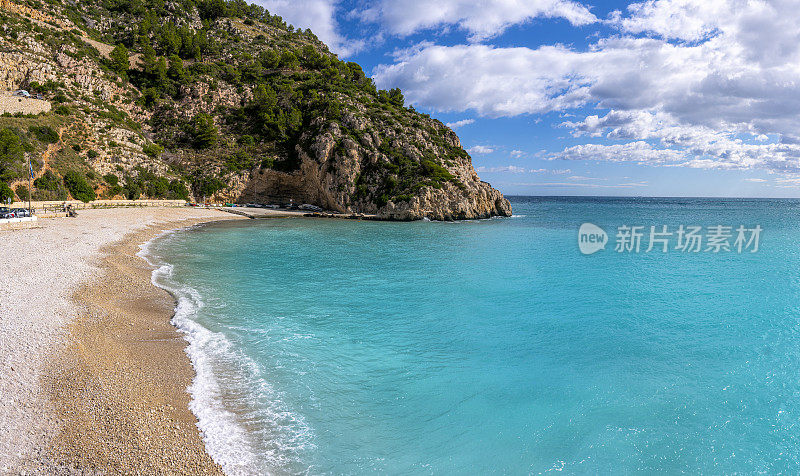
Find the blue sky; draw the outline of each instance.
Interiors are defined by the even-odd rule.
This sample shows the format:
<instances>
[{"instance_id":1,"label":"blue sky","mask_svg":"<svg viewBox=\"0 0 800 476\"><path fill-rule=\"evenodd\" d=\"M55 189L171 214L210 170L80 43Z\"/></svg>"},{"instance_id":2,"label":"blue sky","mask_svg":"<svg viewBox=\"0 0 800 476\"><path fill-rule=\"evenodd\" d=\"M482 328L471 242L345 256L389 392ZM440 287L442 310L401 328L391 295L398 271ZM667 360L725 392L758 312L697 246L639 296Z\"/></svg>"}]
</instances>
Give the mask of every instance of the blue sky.
<instances>
[{"instance_id":1,"label":"blue sky","mask_svg":"<svg viewBox=\"0 0 800 476\"><path fill-rule=\"evenodd\" d=\"M550 0L404 0L262 0L258 2L296 26L309 27L342 58L360 63L381 88L401 87L408 103L454 127L482 179L508 194L577 195L800 197L800 15L793 1L683 0L656 0L641 2Z\"/></svg>"}]
</instances>

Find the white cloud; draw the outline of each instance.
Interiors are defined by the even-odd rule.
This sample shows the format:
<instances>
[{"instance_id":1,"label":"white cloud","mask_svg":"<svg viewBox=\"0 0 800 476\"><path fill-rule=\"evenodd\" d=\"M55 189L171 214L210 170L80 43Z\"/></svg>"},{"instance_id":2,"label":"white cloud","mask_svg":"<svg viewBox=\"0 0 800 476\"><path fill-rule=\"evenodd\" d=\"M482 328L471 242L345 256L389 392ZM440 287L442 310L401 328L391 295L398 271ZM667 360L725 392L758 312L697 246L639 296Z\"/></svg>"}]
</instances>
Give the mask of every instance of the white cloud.
<instances>
[{"instance_id":1,"label":"white cloud","mask_svg":"<svg viewBox=\"0 0 800 476\"><path fill-rule=\"evenodd\" d=\"M489 154L494 152L494 148L487 146L479 145L477 145L466 149L469 154Z\"/></svg>"},{"instance_id":2,"label":"white cloud","mask_svg":"<svg viewBox=\"0 0 800 476\"><path fill-rule=\"evenodd\" d=\"M350 40L340 34L335 16L338 0L252 0L257 4L266 8L270 13L279 15L286 21L296 27L304 29L309 27L318 38L328 45L332 52L345 56L358 52L366 43L362 40Z\"/></svg>"},{"instance_id":3,"label":"white cloud","mask_svg":"<svg viewBox=\"0 0 800 476\"><path fill-rule=\"evenodd\" d=\"M687 159L686 154L680 151L665 149L656 149L646 142L637 141L631 143L607 145L597 144L589 144L573 146L551 156L552 159L575 160L592 160L614 162L635 162L649 164L673 164Z\"/></svg>"},{"instance_id":4,"label":"white cloud","mask_svg":"<svg viewBox=\"0 0 800 476\"><path fill-rule=\"evenodd\" d=\"M510 156L514 158L520 158L524 156L525 154L525 152L521 150L513 150L510 152Z\"/></svg>"},{"instance_id":5,"label":"white cloud","mask_svg":"<svg viewBox=\"0 0 800 476\"><path fill-rule=\"evenodd\" d=\"M584 25L598 21L587 7L577 2L566 0L485 0L481 1L467 0L406 0L401 2L396 0L381 0L376 5L362 11L358 15L362 20L379 23L391 33L396 35L405 36L424 30L454 25L469 33L470 41L479 41L496 36L512 25L524 23L536 18L562 18L574 25Z\"/></svg>"},{"instance_id":6,"label":"white cloud","mask_svg":"<svg viewBox=\"0 0 800 476\"><path fill-rule=\"evenodd\" d=\"M756 183L766 183L767 181L766 179L756 178L745 178L744 181Z\"/></svg>"},{"instance_id":7,"label":"white cloud","mask_svg":"<svg viewBox=\"0 0 800 476\"><path fill-rule=\"evenodd\" d=\"M789 143L765 143L762 138L737 125L723 124L721 131L707 126L682 124L670 114L639 111L612 111L602 117L590 116L580 122L564 122L563 126L571 128L576 136L606 137L612 139L639 140L635 143L629 143L624 147L593 144L584 148L597 154L594 159L615 161L626 160L638 160L643 163L655 163L678 162L674 164L698 168L713 168L736 169L759 168L776 171L796 171L800 165L800 145ZM741 137L750 135L755 143L747 142ZM660 147L655 147L641 140L655 141ZM568 149L561 156L570 156L573 151Z\"/></svg>"},{"instance_id":8,"label":"white cloud","mask_svg":"<svg viewBox=\"0 0 800 476\"><path fill-rule=\"evenodd\" d=\"M567 177L568 180L579 181L601 181L608 180L605 178L592 177L586 176L575 175Z\"/></svg>"},{"instance_id":9,"label":"white cloud","mask_svg":"<svg viewBox=\"0 0 800 476\"><path fill-rule=\"evenodd\" d=\"M651 33L664 38L688 41L696 41L705 39L715 34L717 27L716 23L734 7L731 3L743 3L729 0L711 0L695 1L649 0L644 2L631 4L627 8L629 16L625 17L618 11L613 13L611 23L630 33Z\"/></svg>"},{"instance_id":10,"label":"white cloud","mask_svg":"<svg viewBox=\"0 0 800 476\"><path fill-rule=\"evenodd\" d=\"M476 168L476 172L483 172L498 173L503 172L520 173L543 174L549 174L558 175L571 173L571 169L548 169L544 168L534 169L526 169L523 167L512 165L505 166L489 167L481 166Z\"/></svg>"},{"instance_id":11,"label":"white cloud","mask_svg":"<svg viewBox=\"0 0 800 476\"><path fill-rule=\"evenodd\" d=\"M580 187L585 188L608 189L626 188L646 187L650 185L645 181L640 182L636 182L613 184L576 183L572 182L539 182L517 183L505 183L505 185L520 186L533 187L537 186L554 187Z\"/></svg>"},{"instance_id":12,"label":"white cloud","mask_svg":"<svg viewBox=\"0 0 800 476\"><path fill-rule=\"evenodd\" d=\"M525 173L529 171L523 167L516 166L512 165L504 166L492 167L489 168L485 167L479 167L475 170L478 172L483 172L498 173L502 172L519 173Z\"/></svg>"},{"instance_id":13,"label":"white cloud","mask_svg":"<svg viewBox=\"0 0 800 476\"><path fill-rule=\"evenodd\" d=\"M494 117L543 112L581 105L588 98L578 85L572 86L568 77L570 65L568 57L572 55L565 47L544 47L534 50L526 48L495 48L484 45L436 46L424 44L417 48L398 53L397 64L376 67L374 78L380 87L400 87L411 102L443 111L455 111L474 110L481 115ZM558 87L572 89L568 92L556 93Z\"/></svg>"},{"instance_id":14,"label":"white cloud","mask_svg":"<svg viewBox=\"0 0 800 476\"><path fill-rule=\"evenodd\" d=\"M400 86L411 102L442 111L469 111L492 118L557 111L568 115L581 109L592 106L609 112L563 123L574 134L625 142L621 144L588 144L569 148L550 156L578 160L610 160L709 168L761 168L781 172L800 171L800 33L800 12L795 1L695 0L652 0L631 5L626 12L615 13L608 22L621 33L599 39L583 52L563 45L547 45L534 48L501 48L478 44L449 46L423 45L397 53L395 64L377 67L374 78L381 87Z\"/></svg>"},{"instance_id":15,"label":"white cloud","mask_svg":"<svg viewBox=\"0 0 800 476\"><path fill-rule=\"evenodd\" d=\"M447 123L446 126L454 130L463 126L469 125L474 123L476 121L473 119L462 119L464 120L454 121L456 122Z\"/></svg>"}]
</instances>

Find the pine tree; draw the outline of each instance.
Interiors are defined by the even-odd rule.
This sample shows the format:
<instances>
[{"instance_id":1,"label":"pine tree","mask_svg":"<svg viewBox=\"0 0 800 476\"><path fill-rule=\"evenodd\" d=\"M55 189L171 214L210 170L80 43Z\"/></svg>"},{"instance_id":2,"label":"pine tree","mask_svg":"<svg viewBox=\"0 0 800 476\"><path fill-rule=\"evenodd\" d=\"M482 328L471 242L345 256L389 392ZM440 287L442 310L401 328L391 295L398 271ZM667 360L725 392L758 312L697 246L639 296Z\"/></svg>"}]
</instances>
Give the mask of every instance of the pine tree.
<instances>
[{"instance_id":1,"label":"pine tree","mask_svg":"<svg viewBox=\"0 0 800 476\"><path fill-rule=\"evenodd\" d=\"M211 148L217 144L218 138L218 132L211 116L204 113L199 113L194 117L193 122L194 129L193 133L195 146L202 149Z\"/></svg>"},{"instance_id":2,"label":"pine tree","mask_svg":"<svg viewBox=\"0 0 800 476\"><path fill-rule=\"evenodd\" d=\"M183 62L179 56L175 55L171 55L169 59L169 67L167 73L168 77L183 84L186 75Z\"/></svg>"},{"instance_id":3,"label":"pine tree","mask_svg":"<svg viewBox=\"0 0 800 476\"><path fill-rule=\"evenodd\" d=\"M130 66L129 59L129 51L123 44L119 44L109 53L110 61L109 66L111 69L122 77L127 77L127 72Z\"/></svg>"}]
</instances>

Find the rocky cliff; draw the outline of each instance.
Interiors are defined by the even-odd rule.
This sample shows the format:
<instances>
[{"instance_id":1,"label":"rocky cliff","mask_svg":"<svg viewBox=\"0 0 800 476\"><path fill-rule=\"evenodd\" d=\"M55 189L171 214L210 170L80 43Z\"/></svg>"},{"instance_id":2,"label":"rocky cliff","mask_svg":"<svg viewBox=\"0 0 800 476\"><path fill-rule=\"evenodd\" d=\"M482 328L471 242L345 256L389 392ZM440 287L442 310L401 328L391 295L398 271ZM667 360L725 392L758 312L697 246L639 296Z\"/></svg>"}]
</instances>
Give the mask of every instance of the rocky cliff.
<instances>
[{"instance_id":1,"label":"rocky cliff","mask_svg":"<svg viewBox=\"0 0 800 476\"><path fill-rule=\"evenodd\" d=\"M51 113L0 120L0 129L13 130L31 157L37 177L60 177L77 169L100 197L184 198L261 203L311 203L333 211L375 214L391 220L484 218L511 215L510 203L498 191L479 179L456 134L439 121L405 106L400 90L379 91L357 64L340 61L310 31L297 30L260 7L237 1L185 0L173 4L146 0L29 5L0 0L0 85L6 89L29 88L57 105ZM20 167L0 158L0 180L20 185ZM25 132L49 128L60 132L55 146ZM52 157L41 160L45 147Z\"/></svg>"},{"instance_id":2,"label":"rocky cliff","mask_svg":"<svg viewBox=\"0 0 800 476\"><path fill-rule=\"evenodd\" d=\"M291 201L316 204L327 209L342 212L376 214L388 219L411 220L426 218L438 220L455 220L510 215L511 207L507 200L487 183L479 180L468 159L451 165L446 169L453 179L439 183L421 184L415 189L401 189L409 194L397 194L396 174L385 174L380 171L393 165L389 157L368 145L342 138L343 147L336 148L336 134L332 133L317 137L310 153L300 150L301 164L297 170L290 172L262 169L254 170L238 181L226 192L226 198L237 199L242 202L256 202L287 203Z\"/></svg>"}]
</instances>

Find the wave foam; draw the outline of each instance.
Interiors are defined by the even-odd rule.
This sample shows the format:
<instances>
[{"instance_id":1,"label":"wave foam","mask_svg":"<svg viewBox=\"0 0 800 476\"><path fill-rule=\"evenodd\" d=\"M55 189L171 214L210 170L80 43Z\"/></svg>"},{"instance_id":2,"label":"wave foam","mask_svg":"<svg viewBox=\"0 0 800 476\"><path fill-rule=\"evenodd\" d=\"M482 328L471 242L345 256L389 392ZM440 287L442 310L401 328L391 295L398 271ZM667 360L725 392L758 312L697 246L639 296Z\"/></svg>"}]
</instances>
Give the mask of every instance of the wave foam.
<instances>
[{"instance_id":1,"label":"wave foam","mask_svg":"<svg viewBox=\"0 0 800 476\"><path fill-rule=\"evenodd\" d=\"M152 242L172 232L167 232L144 244L137 255L155 267L150 278L153 284L171 293L177 302L172 323L184 336L188 343L186 351L195 370L195 377L187 390L191 396L190 408L198 420L197 424L208 452L228 475L261 474L293 468L292 473L302 466L300 452L313 448L313 434L300 416L287 410L279 395L264 378L258 364L247 356L223 333L213 331L197 322L196 318L205 305L200 293L192 287L178 283L174 278L174 265L163 262L152 253Z\"/></svg>"}]
</instances>

